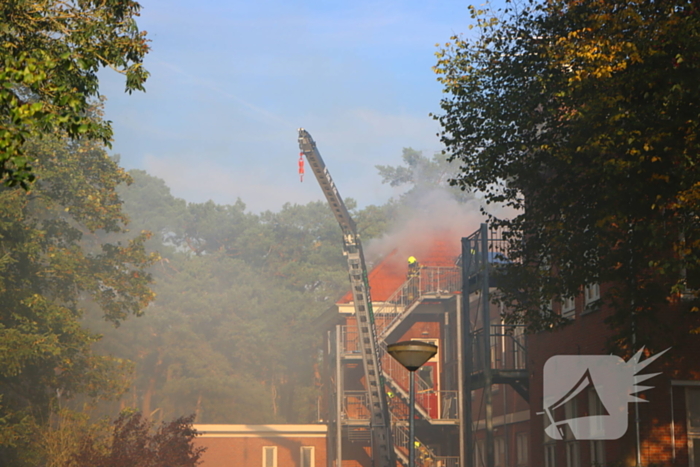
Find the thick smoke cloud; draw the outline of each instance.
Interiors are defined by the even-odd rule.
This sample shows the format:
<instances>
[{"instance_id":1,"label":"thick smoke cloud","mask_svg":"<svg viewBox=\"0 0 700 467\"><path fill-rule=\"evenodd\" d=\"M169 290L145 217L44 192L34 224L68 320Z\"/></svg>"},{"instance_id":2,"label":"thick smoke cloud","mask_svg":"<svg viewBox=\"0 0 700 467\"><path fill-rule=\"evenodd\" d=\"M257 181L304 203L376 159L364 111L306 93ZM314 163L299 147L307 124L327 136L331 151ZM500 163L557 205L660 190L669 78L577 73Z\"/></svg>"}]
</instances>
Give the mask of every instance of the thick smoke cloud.
<instances>
[{"instance_id":1,"label":"thick smoke cloud","mask_svg":"<svg viewBox=\"0 0 700 467\"><path fill-rule=\"evenodd\" d=\"M367 259L373 263L397 249L397 254L392 255L392 259L404 262L407 257L413 255L419 259L427 255L436 240L447 242L451 250L459 251L460 239L476 230L485 219L480 210L480 200L475 198L466 202L459 202L446 188L436 188L420 193L411 193L407 204L401 211L393 229L382 237L371 241L366 248Z\"/></svg>"}]
</instances>

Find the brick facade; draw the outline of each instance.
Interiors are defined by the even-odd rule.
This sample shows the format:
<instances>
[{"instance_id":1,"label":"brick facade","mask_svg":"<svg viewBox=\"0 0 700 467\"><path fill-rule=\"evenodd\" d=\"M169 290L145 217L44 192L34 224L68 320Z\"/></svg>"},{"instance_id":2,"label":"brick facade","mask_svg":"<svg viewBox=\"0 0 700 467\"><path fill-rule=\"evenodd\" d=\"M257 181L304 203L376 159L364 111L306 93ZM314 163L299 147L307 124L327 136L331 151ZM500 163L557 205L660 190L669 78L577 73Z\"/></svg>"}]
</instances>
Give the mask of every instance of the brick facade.
<instances>
[{"instance_id":1,"label":"brick facade","mask_svg":"<svg viewBox=\"0 0 700 467\"><path fill-rule=\"evenodd\" d=\"M207 448L201 459L201 467L326 467L327 425L197 425L193 427L201 433L195 440L196 446ZM275 448L268 450L268 455L273 455L265 465L264 454L266 448ZM302 462L303 451L307 456L307 465Z\"/></svg>"},{"instance_id":2,"label":"brick facade","mask_svg":"<svg viewBox=\"0 0 700 467\"><path fill-rule=\"evenodd\" d=\"M641 385L654 386L639 393L639 397L647 401L639 404L630 403L628 407L628 429L620 439L599 441L580 440L567 441L578 445L579 463L567 459L566 440L545 440L545 419L543 415L543 368L546 360L555 355L609 355L613 349L611 338L613 334L605 320L613 313L602 302L593 307L584 308L583 297L577 297L574 319L569 326L554 332L542 332L528 337L531 402L531 466L546 466L545 445L551 446L555 466L584 467L594 465L594 453L596 449L602 450L605 465L634 466L637 460L637 427L635 411L639 410L639 450L641 465L668 466L675 465L700 467L700 458L691 463L687 431L686 387L700 384L700 336L691 334L692 317L682 311L682 304L670 304L658 313L659 322L643 321L638 326L640 339L649 344L658 352L670 347L670 351L639 373L646 374L661 372ZM584 397L576 406L577 416L582 417L589 415L589 407ZM615 350L615 354L628 359L630 352L622 356L623 350ZM648 348L642 361L650 355Z\"/></svg>"}]
</instances>

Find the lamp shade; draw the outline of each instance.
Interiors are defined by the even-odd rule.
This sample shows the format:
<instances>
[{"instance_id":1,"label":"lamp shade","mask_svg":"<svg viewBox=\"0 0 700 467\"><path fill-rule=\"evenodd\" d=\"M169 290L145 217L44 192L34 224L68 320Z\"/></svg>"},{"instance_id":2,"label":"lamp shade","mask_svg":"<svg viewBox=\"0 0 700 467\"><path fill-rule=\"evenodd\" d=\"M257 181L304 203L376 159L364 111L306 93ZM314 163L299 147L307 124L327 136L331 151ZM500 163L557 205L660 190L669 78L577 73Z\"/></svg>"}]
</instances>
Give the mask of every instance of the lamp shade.
<instances>
[{"instance_id":1,"label":"lamp shade","mask_svg":"<svg viewBox=\"0 0 700 467\"><path fill-rule=\"evenodd\" d=\"M403 341L386 346L390 355L410 371L415 371L418 369L437 353L438 349L436 345L430 343L419 341Z\"/></svg>"}]
</instances>

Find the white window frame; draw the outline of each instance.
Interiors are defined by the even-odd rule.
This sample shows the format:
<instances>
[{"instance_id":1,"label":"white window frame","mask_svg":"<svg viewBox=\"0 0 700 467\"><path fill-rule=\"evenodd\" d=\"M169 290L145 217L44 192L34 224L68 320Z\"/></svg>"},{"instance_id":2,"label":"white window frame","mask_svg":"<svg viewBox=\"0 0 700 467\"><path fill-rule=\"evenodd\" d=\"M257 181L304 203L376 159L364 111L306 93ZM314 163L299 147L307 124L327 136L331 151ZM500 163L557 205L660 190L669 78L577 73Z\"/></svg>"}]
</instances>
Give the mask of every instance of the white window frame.
<instances>
[{"instance_id":1,"label":"white window frame","mask_svg":"<svg viewBox=\"0 0 700 467\"><path fill-rule=\"evenodd\" d=\"M544 467L556 467L556 446L554 442L544 444L544 458L545 462Z\"/></svg>"},{"instance_id":2,"label":"white window frame","mask_svg":"<svg viewBox=\"0 0 700 467\"><path fill-rule=\"evenodd\" d=\"M567 401L564 405L565 418L568 422L565 426L564 440L571 441L575 440L573 433L576 429L578 423L579 413L578 402L575 398Z\"/></svg>"},{"instance_id":3,"label":"white window frame","mask_svg":"<svg viewBox=\"0 0 700 467\"><path fill-rule=\"evenodd\" d=\"M529 439L528 432L521 432L516 434L516 463L518 467L527 467L529 460L528 452L529 446Z\"/></svg>"},{"instance_id":4,"label":"white window frame","mask_svg":"<svg viewBox=\"0 0 700 467\"><path fill-rule=\"evenodd\" d=\"M505 467L505 452L506 448L505 445L505 441L503 437L494 437L494 467Z\"/></svg>"},{"instance_id":5,"label":"white window frame","mask_svg":"<svg viewBox=\"0 0 700 467\"><path fill-rule=\"evenodd\" d=\"M300 467L315 467L315 447L313 446L301 446L300 449L300 464L299 462ZM305 466L303 462L304 458L304 452L309 450L310 454L310 464Z\"/></svg>"},{"instance_id":6,"label":"white window frame","mask_svg":"<svg viewBox=\"0 0 700 467\"><path fill-rule=\"evenodd\" d=\"M579 412L578 400L574 398L567 401L564 405L565 418L569 421L566 426L564 438L565 440L566 467L581 467L580 462L580 450L579 441L576 440L573 434L574 431L578 422Z\"/></svg>"},{"instance_id":7,"label":"white window frame","mask_svg":"<svg viewBox=\"0 0 700 467\"><path fill-rule=\"evenodd\" d=\"M573 440L571 441L566 441L565 445L566 451L566 463L567 467L580 467L580 456L579 441Z\"/></svg>"},{"instance_id":8,"label":"white window frame","mask_svg":"<svg viewBox=\"0 0 700 467\"><path fill-rule=\"evenodd\" d=\"M526 367L525 342L525 330L524 326L517 325L514 329L512 339L513 337L513 352L514 364L516 369L525 369Z\"/></svg>"},{"instance_id":9,"label":"white window frame","mask_svg":"<svg viewBox=\"0 0 700 467\"><path fill-rule=\"evenodd\" d=\"M269 467L267 462L268 458L268 452L272 453L272 467L277 467L277 446L263 446L262 451L262 467Z\"/></svg>"},{"instance_id":10,"label":"white window frame","mask_svg":"<svg viewBox=\"0 0 700 467\"><path fill-rule=\"evenodd\" d=\"M597 416L604 415L605 411L602 402L599 397L596 388L593 387L588 390L588 416ZM590 429L590 433L596 437L604 435L604 429L603 422L599 420L595 421L591 421Z\"/></svg>"},{"instance_id":11,"label":"white window frame","mask_svg":"<svg viewBox=\"0 0 700 467\"><path fill-rule=\"evenodd\" d=\"M601 299L600 291L600 287L599 283L593 283L585 286L584 291L584 299L585 305L589 305L596 302Z\"/></svg>"},{"instance_id":12,"label":"white window frame","mask_svg":"<svg viewBox=\"0 0 700 467\"><path fill-rule=\"evenodd\" d=\"M503 362L500 360L504 357L501 351L502 344L501 341L502 337L495 334L497 333L501 334L502 327L500 327L501 321L499 320L493 320L490 329L490 349L491 364L492 368L497 368L499 360L502 366Z\"/></svg>"},{"instance_id":13,"label":"white window frame","mask_svg":"<svg viewBox=\"0 0 700 467\"><path fill-rule=\"evenodd\" d=\"M605 445L603 440L590 440L590 449L591 467L604 467L605 463Z\"/></svg>"},{"instance_id":14,"label":"white window frame","mask_svg":"<svg viewBox=\"0 0 700 467\"><path fill-rule=\"evenodd\" d=\"M484 440L476 440L474 445L475 467L486 467L485 445Z\"/></svg>"},{"instance_id":15,"label":"white window frame","mask_svg":"<svg viewBox=\"0 0 700 467\"><path fill-rule=\"evenodd\" d=\"M696 443L700 443L700 426L692 426L691 423L690 404L691 394L696 391L700 391L700 388L696 386L688 386L685 388L686 414L688 443L689 467L700 467L700 459L695 458L695 454L696 450L700 453L700 449L696 449Z\"/></svg>"},{"instance_id":16,"label":"white window frame","mask_svg":"<svg viewBox=\"0 0 700 467\"><path fill-rule=\"evenodd\" d=\"M561 298L561 316L567 318L574 318L575 314L576 304L576 297L571 297L567 298Z\"/></svg>"}]
</instances>

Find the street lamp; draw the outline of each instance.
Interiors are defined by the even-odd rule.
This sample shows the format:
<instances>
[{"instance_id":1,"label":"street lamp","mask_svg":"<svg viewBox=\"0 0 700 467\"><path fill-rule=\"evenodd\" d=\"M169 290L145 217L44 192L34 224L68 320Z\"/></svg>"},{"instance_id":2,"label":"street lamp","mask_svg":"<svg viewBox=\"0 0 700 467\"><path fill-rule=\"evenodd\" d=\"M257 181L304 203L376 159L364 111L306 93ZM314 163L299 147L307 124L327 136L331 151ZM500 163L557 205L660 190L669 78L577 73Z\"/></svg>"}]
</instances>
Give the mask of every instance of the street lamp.
<instances>
[{"instance_id":1,"label":"street lamp","mask_svg":"<svg viewBox=\"0 0 700 467\"><path fill-rule=\"evenodd\" d=\"M391 356L404 366L409 372L409 467L415 467L415 436L414 429L415 407L415 391L414 376L416 371L431 358L436 354L438 349L436 345L430 343L419 341L402 341L387 346L387 350Z\"/></svg>"}]
</instances>

